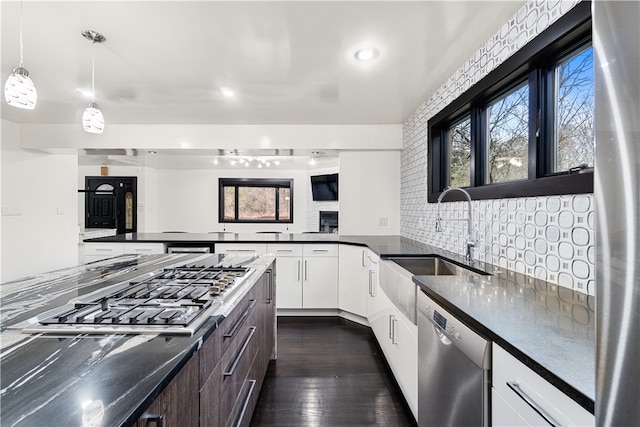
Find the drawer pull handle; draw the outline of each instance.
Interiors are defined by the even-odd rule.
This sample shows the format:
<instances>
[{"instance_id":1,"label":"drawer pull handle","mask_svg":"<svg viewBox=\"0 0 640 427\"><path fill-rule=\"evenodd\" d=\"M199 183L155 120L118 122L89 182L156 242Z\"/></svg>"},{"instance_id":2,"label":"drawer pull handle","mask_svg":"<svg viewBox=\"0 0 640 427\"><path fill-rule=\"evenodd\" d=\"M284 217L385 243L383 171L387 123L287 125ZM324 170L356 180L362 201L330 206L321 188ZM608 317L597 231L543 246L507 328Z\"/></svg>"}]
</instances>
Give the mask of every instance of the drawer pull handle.
<instances>
[{"instance_id":1,"label":"drawer pull handle","mask_svg":"<svg viewBox=\"0 0 640 427\"><path fill-rule=\"evenodd\" d=\"M147 427L151 423L155 423L155 427L163 427L164 423L164 415L158 415L155 414L151 415L145 416L145 424Z\"/></svg>"},{"instance_id":2,"label":"drawer pull handle","mask_svg":"<svg viewBox=\"0 0 640 427\"><path fill-rule=\"evenodd\" d=\"M273 301L274 296L273 287L273 273L271 269L269 269L264 273L268 275L268 289L267 304L271 304Z\"/></svg>"},{"instance_id":3,"label":"drawer pull handle","mask_svg":"<svg viewBox=\"0 0 640 427\"><path fill-rule=\"evenodd\" d=\"M223 373L223 377L228 377L233 375L236 369L254 334L257 328L254 326L250 327L251 331L242 347L229 370Z\"/></svg>"},{"instance_id":4,"label":"drawer pull handle","mask_svg":"<svg viewBox=\"0 0 640 427\"><path fill-rule=\"evenodd\" d=\"M246 413L257 381L255 380L250 380L251 385L241 411L240 415L236 424L235 423L236 427L240 427L243 423L244 417Z\"/></svg>"},{"instance_id":5,"label":"drawer pull handle","mask_svg":"<svg viewBox=\"0 0 640 427\"><path fill-rule=\"evenodd\" d=\"M328 253L329 251L325 249L313 249L312 253Z\"/></svg>"},{"instance_id":6,"label":"drawer pull handle","mask_svg":"<svg viewBox=\"0 0 640 427\"><path fill-rule=\"evenodd\" d=\"M275 253L291 253L294 251L290 249L279 249L275 251L277 252Z\"/></svg>"},{"instance_id":7,"label":"drawer pull handle","mask_svg":"<svg viewBox=\"0 0 640 427\"><path fill-rule=\"evenodd\" d=\"M251 312L255 305L257 301L255 299L251 299L249 305L232 328L230 332L223 334L223 338L232 338L237 332Z\"/></svg>"},{"instance_id":8,"label":"drawer pull handle","mask_svg":"<svg viewBox=\"0 0 640 427\"><path fill-rule=\"evenodd\" d=\"M506 382L506 385L520 397L524 401L550 425L554 427L561 425L537 403L531 398L522 390L517 382Z\"/></svg>"}]
</instances>

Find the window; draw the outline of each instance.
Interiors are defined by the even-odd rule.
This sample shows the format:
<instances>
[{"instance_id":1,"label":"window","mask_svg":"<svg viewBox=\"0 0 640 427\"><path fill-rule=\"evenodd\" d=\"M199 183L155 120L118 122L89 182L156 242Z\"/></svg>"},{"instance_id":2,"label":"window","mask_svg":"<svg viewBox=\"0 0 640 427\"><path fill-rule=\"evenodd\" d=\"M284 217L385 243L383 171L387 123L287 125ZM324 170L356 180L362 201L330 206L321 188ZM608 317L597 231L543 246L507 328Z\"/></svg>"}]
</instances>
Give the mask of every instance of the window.
<instances>
[{"instance_id":1,"label":"window","mask_svg":"<svg viewBox=\"0 0 640 427\"><path fill-rule=\"evenodd\" d=\"M219 178L219 222L272 223L293 223L293 179L280 180L266 179L241 179Z\"/></svg>"},{"instance_id":2,"label":"window","mask_svg":"<svg viewBox=\"0 0 640 427\"><path fill-rule=\"evenodd\" d=\"M450 168L451 185L455 187L466 187L470 185L470 175L471 139L470 116L466 117L451 127L448 132L449 149L451 154Z\"/></svg>"},{"instance_id":3,"label":"window","mask_svg":"<svg viewBox=\"0 0 640 427\"><path fill-rule=\"evenodd\" d=\"M430 120L428 141L429 201L434 202L446 186L465 187L474 199L485 199L583 193L593 193L594 138L594 102L593 49L591 45L591 14L589 2L581 2L557 21L436 115Z\"/></svg>"},{"instance_id":4,"label":"window","mask_svg":"<svg viewBox=\"0 0 640 427\"><path fill-rule=\"evenodd\" d=\"M555 102L557 106L555 118L554 159L553 172L567 171L574 167L581 165L593 168L594 158L594 121L593 48L589 46L571 55L555 67L554 74L556 88L555 93Z\"/></svg>"},{"instance_id":5,"label":"window","mask_svg":"<svg viewBox=\"0 0 640 427\"><path fill-rule=\"evenodd\" d=\"M488 135L488 166L489 174L487 183L492 183L528 179L528 135L529 87L525 84L504 95L491 103L487 109Z\"/></svg>"}]
</instances>

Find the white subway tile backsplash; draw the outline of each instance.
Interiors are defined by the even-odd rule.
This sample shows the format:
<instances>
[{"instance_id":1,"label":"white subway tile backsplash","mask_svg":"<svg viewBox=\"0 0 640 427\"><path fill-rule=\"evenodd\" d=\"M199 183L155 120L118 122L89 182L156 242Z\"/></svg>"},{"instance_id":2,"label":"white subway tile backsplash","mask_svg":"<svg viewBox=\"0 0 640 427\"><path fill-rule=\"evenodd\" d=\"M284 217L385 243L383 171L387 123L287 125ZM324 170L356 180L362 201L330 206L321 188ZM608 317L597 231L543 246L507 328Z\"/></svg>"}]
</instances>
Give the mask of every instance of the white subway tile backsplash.
<instances>
[{"instance_id":1,"label":"white subway tile backsplash","mask_svg":"<svg viewBox=\"0 0 640 427\"><path fill-rule=\"evenodd\" d=\"M474 236L476 243L475 258L495 265L590 294L595 294L594 204L593 195L568 195L560 196L472 201ZM530 1L492 37L424 103L405 121L403 128L403 148L401 156L401 235L461 254L465 252L466 228L464 221L443 223L443 232L435 233L436 204L427 204L427 144L428 120L550 25L580 1ZM466 218L466 202L442 203L441 214L447 218Z\"/></svg>"}]
</instances>

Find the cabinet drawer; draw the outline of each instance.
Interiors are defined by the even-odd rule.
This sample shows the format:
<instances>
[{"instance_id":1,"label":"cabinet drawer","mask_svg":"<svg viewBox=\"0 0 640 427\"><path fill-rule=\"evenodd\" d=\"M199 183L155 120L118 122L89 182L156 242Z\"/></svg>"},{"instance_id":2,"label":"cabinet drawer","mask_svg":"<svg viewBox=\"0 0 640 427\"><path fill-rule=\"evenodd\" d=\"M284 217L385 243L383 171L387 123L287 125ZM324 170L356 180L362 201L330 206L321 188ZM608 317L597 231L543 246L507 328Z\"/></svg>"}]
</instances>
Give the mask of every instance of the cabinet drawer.
<instances>
[{"instance_id":1,"label":"cabinet drawer","mask_svg":"<svg viewBox=\"0 0 640 427\"><path fill-rule=\"evenodd\" d=\"M258 398L264 373L261 374L258 369L260 364L258 360L260 353L258 352L255 356L250 368L248 374L243 383L232 410L226 424L229 427L248 427L250 423Z\"/></svg>"},{"instance_id":2,"label":"cabinet drawer","mask_svg":"<svg viewBox=\"0 0 640 427\"><path fill-rule=\"evenodd\" d=\"M303 244L268 244L267 252L279 257L282 256L290 256L301 257L303 252L302 248Z\"/></svg>"},{"instance_id":3,"label":"cabinet drawer","mask_svg":"<svg viewBox=\"0 0 640 427\"><path fill-rule=\"evenodd\" d=\"M124 253L129 254L161 254L165 253L165 249L164 244L160 243L135 244L131 244L125 243L123 245L124 249Z\"/></svg>"},{"instance_id":4,"label":"cabinet drawer","mask_svg":"<svg viewBox=\"0 0 640 427\"><path fill-rule=\"evenodd\" d=\"M92 256L99 256L104 258L118 256L124 254L124 243L85 243L85 254Z\"/></svg>"},{"instance_id":5,"label":"cabinet drawer","mask_svg":"<svg viewBox=\"0 0 640 427\"><path fill-rule=\"evenodd\" d=\"M594 416L565 394L540 376L498 345L493 344L492 380L493 386L509 405L513 408L524 418L533 425L545 425L550 423L556 425L568 425L591 426L596 425ZM545 422L545 417L551 419ZM494 418L499 419L498 415Z\"/></svg>"},{"instance_id":6,"label":"cabinet drawer","mask_svg":"<svg viewBox=\"0 0 640 427\"><path fill-rule=\"evenodd\" d=\"M242 399L241 391L259 349L259 336L262 332L259 325L253 325L242 329L246 333L236 340L223 357L222 362L222 386L221 406L229 409L228 415L236 405L237 400Z\"/></svg>"},{"instance_id":7,"label":"cabinet drawer","mask_svg":"<svg viewBox=\"0 0 640 427\"><path fill-rule=\"evenodd\" d=\"M307 257L312 256L327 256L338 257L338 245L332 244L304 244L303 247L303 256Z\"/></svg>"},{"instance_id":8,"label":"cabinet drawer","mask_svg":"<svg viewBox=\"0 0 640 427\"><path fill-rule=\"evenodd\" d=\"M216 253L222 254L229 253L246 253L267 254L267 244L254 244L232 243L216 243L214 248Z\"/></svg>"},{"instance_id":9,"label":"cabinet drawer","mask_svg":"<svg viewBox=\"0 0 640 427\"><path fill-rule=\"evenodd\" d=\"M218 328L204 343L200 351L201 356L200 371L200 384L204 384L207 380L220 361L222 356L225 352L238 337L242 335L242 331L246 329L252 320L258 302L255 297L255 287L243 299L224 320Z\"/></svg>"}]
</instances>

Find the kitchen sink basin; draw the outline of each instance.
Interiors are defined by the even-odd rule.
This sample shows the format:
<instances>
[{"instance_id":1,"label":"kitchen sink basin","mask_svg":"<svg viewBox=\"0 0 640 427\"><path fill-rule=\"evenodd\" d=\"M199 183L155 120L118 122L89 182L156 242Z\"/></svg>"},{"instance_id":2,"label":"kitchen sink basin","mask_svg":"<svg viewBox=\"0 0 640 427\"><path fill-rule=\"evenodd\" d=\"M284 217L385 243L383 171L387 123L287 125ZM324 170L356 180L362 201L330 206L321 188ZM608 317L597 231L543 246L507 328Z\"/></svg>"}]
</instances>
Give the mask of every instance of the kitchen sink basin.
<instances>
[{"instance_id":1,"label":"kitchen sink basin","mask_svg":"<svg viewBox=\"0 0 640 427\"><path fill-rule=\"evenodd\" d=\"M488 275L488 273L458 265L440 258L434 257L393 257L389 259L414 275L443 275L447 276L456 275L470 276L483 275Z\"/></svg>"}]
</instances>

